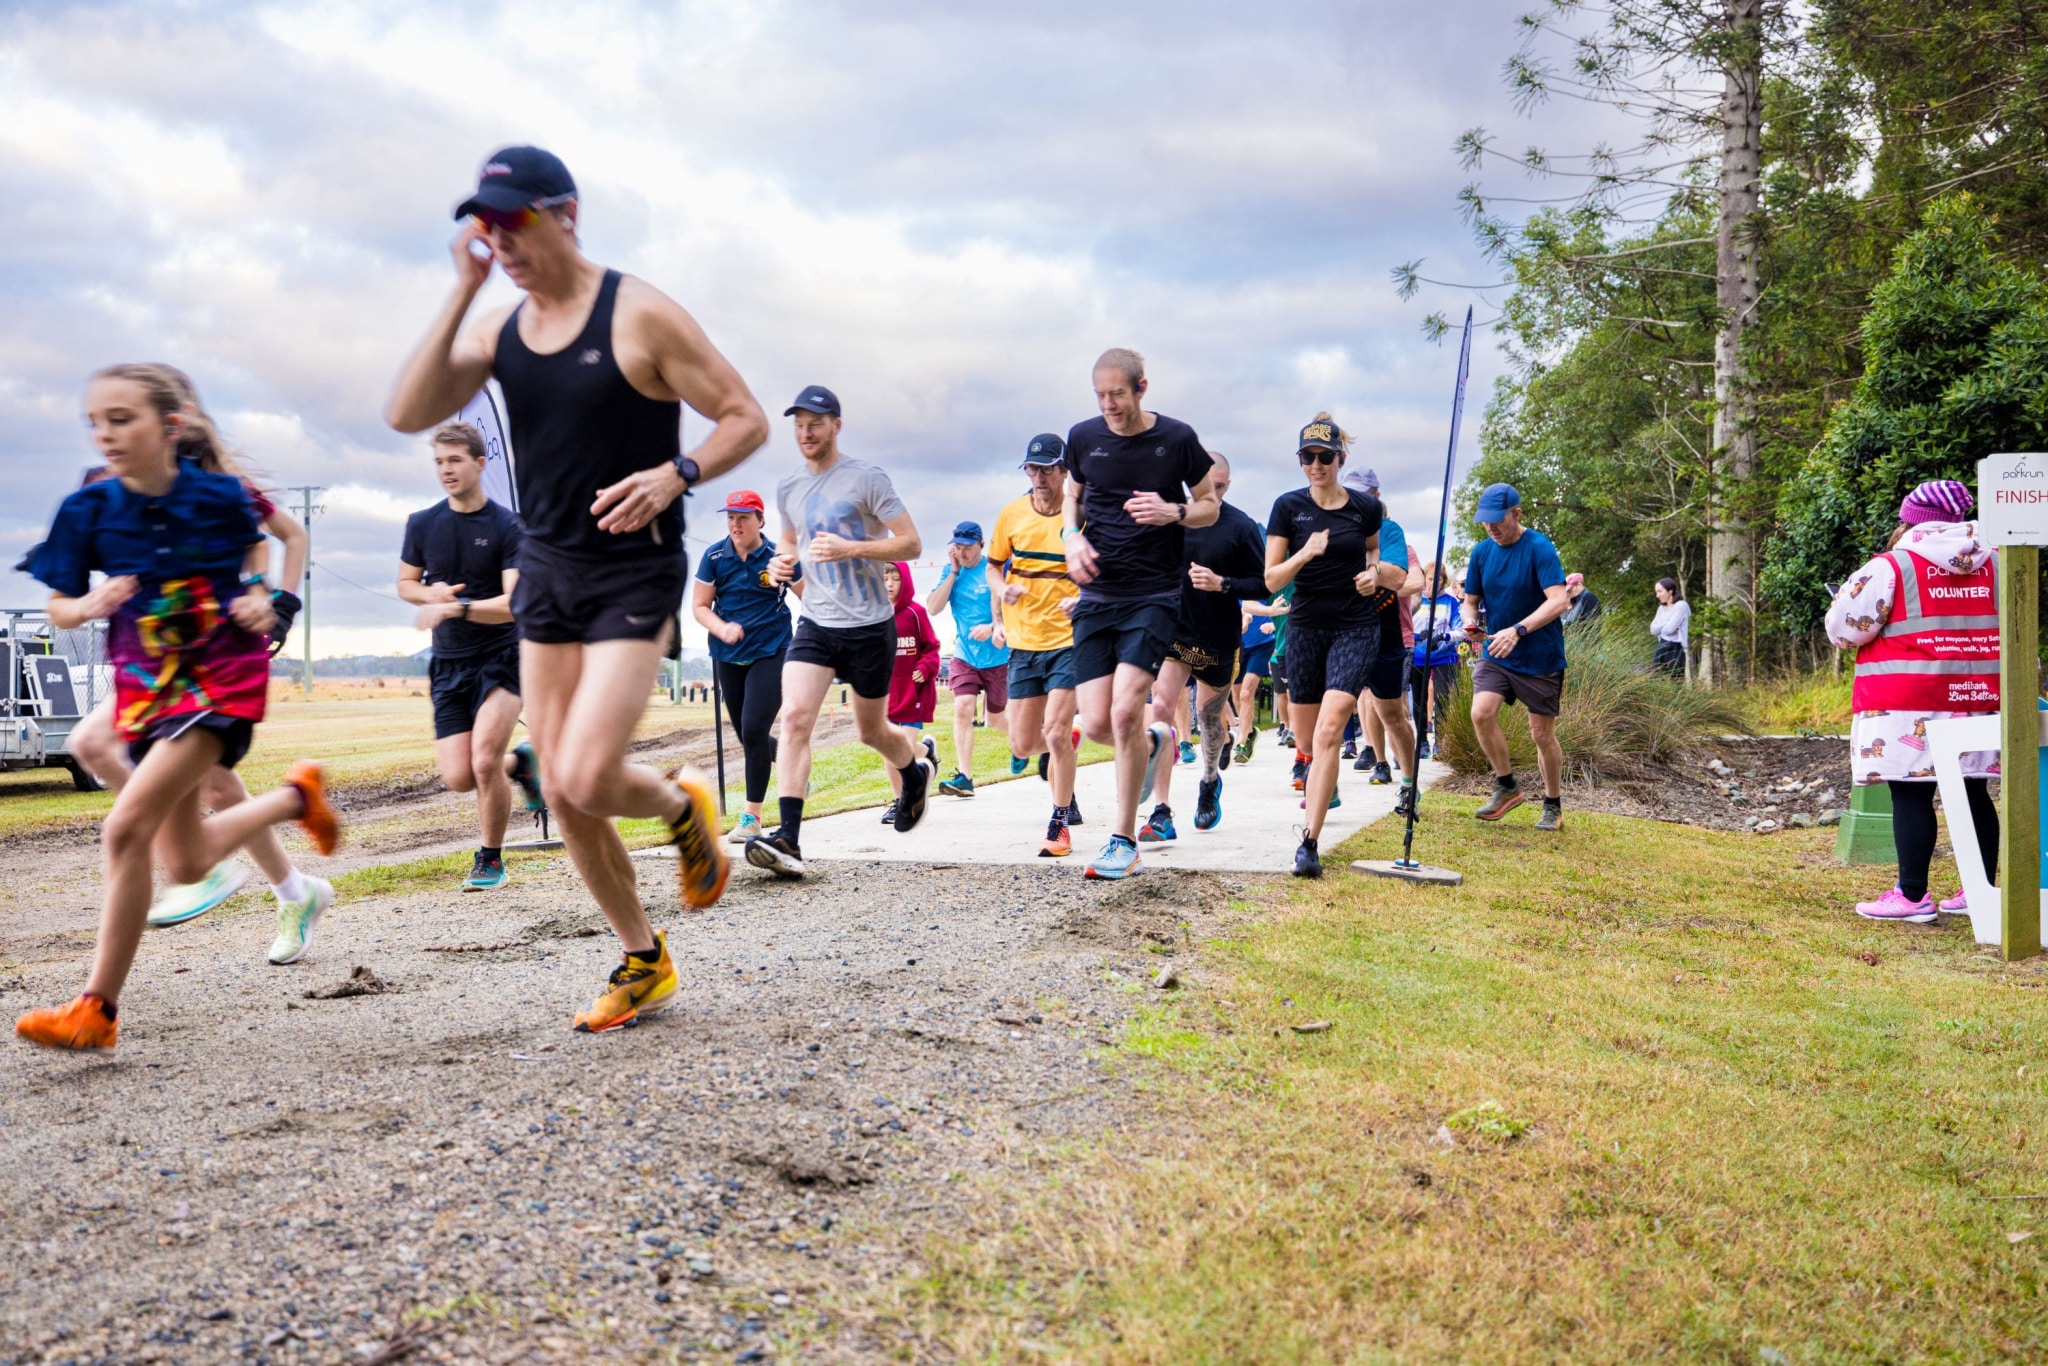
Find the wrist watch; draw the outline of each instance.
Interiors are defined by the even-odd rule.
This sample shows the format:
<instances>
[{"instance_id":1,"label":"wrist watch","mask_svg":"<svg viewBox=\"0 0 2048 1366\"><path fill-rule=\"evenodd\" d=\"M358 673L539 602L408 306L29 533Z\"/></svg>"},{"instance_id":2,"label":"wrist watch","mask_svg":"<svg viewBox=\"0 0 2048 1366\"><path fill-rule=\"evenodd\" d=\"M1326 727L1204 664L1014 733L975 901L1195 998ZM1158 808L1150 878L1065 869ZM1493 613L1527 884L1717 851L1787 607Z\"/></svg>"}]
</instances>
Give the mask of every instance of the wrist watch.
<instances>
[{"instance_id":1,"label":"wrist watch","mask_svg":"<svg viewBox=\"0 0 2048 1366\"><path fill-rule=\"evenodd\" d=\"M1518 622L1513 627L1518 638L1525 638L1528 633L1528 629L1525 624Z\"/></svg>"},{"instance_id":2,"label":"wrist watch","mask_svg":"<svg viewBox=\"0 0 2048 1366\"><path fill-rule=\"evenodd\" d=\"M461 619L468 620L470 616L473 600L465 596L463 597L458 597L457 601L461 608Z\"/></svg>"},{"instance_id":3,"label":"wrist watch","mask_svg":"<svg viewBox=\"0 0 2048 1366\"><path fill-rule=\"evenodd\" d=\"M673 465L676 471L686 484L686 492L700 482L702 477L698 464L689 455L681 455L674 460Z\"/></svg>"},{"instance_id":4,"label":"wrist watch","mask_svg":"<svg viewBox=\"0 0 2048 1366\"><path fill-rule=\"evenodd\" d=\"M1187 514L1188 504L1183 502L1177 504L1177 515L1176 520L1180 522L1184 522Z\"/></svg>"}]
</instances>

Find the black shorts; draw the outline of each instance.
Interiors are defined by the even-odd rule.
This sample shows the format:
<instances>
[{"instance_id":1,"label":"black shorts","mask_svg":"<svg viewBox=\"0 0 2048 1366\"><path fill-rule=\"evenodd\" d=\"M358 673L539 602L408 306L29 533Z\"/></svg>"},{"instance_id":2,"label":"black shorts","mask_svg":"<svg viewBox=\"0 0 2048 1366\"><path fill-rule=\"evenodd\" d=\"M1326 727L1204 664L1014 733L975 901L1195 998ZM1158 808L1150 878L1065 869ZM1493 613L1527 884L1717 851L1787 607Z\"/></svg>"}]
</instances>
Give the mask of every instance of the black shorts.
<instances>
[{"instance_id":1,"label":"black shorts","mask_svg":"<svg viewBox=\"0 0 2048 1366\"><path fill-rule=\"evenodd\" d=\"M202 730L215 734L222 744L222 753L215 763L219 766L232 770L250 749L253 739L254 721L211 712L194 712L161 719L146 725L141 735L127 744L130 761L138 767L156 742L176 739L191 730Z\"/></svg>"},{"instance_id":2,"label":"black shorts","mask_svg":"<svg viewBox=\"0 0 2048 1366\"><path fill-rule=\"evenodd\" d=\"M1227 689L1236 677L1237 643L1233 641L1203 643L1174 640L1169 648L1171 657L1186 667L1191 677L1212 688Z\"/></svg>"},{"instance_id":3,"label":"black shorts","mask_svg":"<svg viewBox=\"0 0 2048 1366\"><path fill-rule=\"evenodd\" d=\"M1247 650L1240 646L1239 661L1236 677L1239 682L1248 676L1269 677L1273 671L1275 648L1272 640L1268 639L1257 647Z\"/></svg>"},{"instance_id":4,"label":"black shorts","mask_svg":"<svg viewBox=\"0 0 2048 1366\"><path fill-rule=\"evenodd\" d=\"M1504 696L1506 706L1520 702L1532 716L1556 717L1559 713L1564 680L1564 671L1543 675L1521 673L1505 668L1495 660L1482 656L1474 664L1472 673L1475 696L1480 693L1494 693Z\"/></svg>"},{"instance_id":5,"label":"black shorts","mask_svg":"<svg viewBox=\"0 0 2048 1366\"><path fill-rule=\"evenodd\" d=\"M1075 686L1072 646L1042 651L1012 650L1009 665L1007 697L1012 700L1026 700L1048 696L1051 692L1061 690L1072 691Z\"/></svg>"},{"instance_id":6,"label":"black shorts","mask_svg":"<svg viewBox=\"0 0 2048 1366\"><path fill-rule=\"evenodd\" d=\"M1329 629L1308 626L1298 623L1290 623L1286 663L1290 704L1318 705L1327 691L1343 692L1355 698L1366 694L1379 654L1377 621L1365 626Z\"/></svg>"},{"instance_id":7,"label":"black shorts","mask_svg":"<svg viewBox=\"0 0 2048 1366\"><path fill-rule=\"evenodd\" d=\"M517 580L510 605L522 639L539 644L587 644L613 640L657 640L673 626L685 592L688 568L682 555L630 559L572 555L528 539L521 544Z\"/></svg>"},{"instance_id":8,"label":"black shorts","mask_svg":"<svg viewBox=\"0 0 2048 1366\"><path fill-rule=\"evenodd\" d=\"M504 649L480 655L450 659L434 657L429 664L429 679L436 741L472 731L479 711L491 692L501 688L516 696L520 693L519 646L515 641Z\"/></svg>"},{"instance_id":9,"label":"black shorts","mask_svg":"<svg viewBox=\"0 0 2048 1366\"><path fill-rule=\"evenodd\" d=\"M1374 698L1381 700L1395 700L1405 698L1412 659L1409 649L1404 647L1400 654L1381 653L1374 661L1367 685Z\"/></svg>"},{"instance_id":10,"label":"black shorts","mask_svg":"<svg viewBox=\"0 0 2048 1366\"><path fill-rule=\"evenodd\" d=\"M1077 606L1072 618L1074 633L1074 677L1077 685L1113 675L1119 664L1131 664L1156 678L1174 635L1178 610L1178 598L1165 602L1084 601Z\"/></svg>"},{"instance_id":11,"label":"black shorts","mask_svg":"<svg viewBox=\"0 0 2048 1366\"><path fill-rule=\"evenodd\" d=\"M822 626L807 616L799 620L785 657L786 661L828 667L863 700L889 697L897 647L894 617L867 625L843 628Z\"/></svg>"}]
</instances>

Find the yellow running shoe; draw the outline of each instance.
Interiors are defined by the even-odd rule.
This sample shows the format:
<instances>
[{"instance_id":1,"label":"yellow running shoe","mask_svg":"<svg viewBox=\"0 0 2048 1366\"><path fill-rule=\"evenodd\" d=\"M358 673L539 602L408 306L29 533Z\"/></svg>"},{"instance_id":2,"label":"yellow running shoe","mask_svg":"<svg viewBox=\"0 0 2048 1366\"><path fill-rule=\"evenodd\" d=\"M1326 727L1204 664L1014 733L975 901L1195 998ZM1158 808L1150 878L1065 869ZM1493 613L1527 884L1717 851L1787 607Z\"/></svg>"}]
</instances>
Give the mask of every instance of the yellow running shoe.
<instances>
[{"instance_id":1,"label":"yellow running shoe","mask_svg":"<svg viewBox=\"0 0 2048 1366\"><path fill-rule=\"evenodd\" d=\"M718 901L725 889L731 866L721 843L715 795L699 778L687 775L689 770L679 769L668 776L685 795L685 810L670 827L671 843L676 847L679 890L682 905L689 910L704 910Z\"/></svg>"},{"instance_id":2,"label":"yellow running shoe","mask_svg":"<svg viewBox=\"0 0 2048 1366\"><path fill-rule=\"evenodd\" d=\"M620 966L611 972L607 990L594 1001L590 1009L577 1015L573 1028L578 1032L596 1033L636 1025L641 1014L654 1014L669 1004L680 983L667 947L665 932L656 932L656 943L661 955L656 963L649 965L626 954Z\"/></svg>"}]
</instances>

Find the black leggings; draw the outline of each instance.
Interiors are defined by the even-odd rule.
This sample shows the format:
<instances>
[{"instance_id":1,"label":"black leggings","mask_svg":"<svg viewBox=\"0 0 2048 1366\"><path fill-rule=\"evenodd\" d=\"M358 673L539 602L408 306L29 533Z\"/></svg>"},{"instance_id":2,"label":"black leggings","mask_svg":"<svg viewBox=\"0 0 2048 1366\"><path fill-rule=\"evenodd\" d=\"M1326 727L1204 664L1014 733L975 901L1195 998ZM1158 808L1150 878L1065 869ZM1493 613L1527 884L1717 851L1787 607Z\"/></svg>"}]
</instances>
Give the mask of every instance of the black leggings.
<instances>
[{"instance_id":1,"label":"black leggings","mask_svg":"<svg viewBox=\"0 0 2048 1366\"><path fill-rule=\"evenodd\" d=\"M1899 888L1909 900L1917 901L1926 895L1930 865L1937 838L1935 810L1936 783L1922 781L1888 781L1893 803L1894 840L1899 860ZM2000 840L1998 813L1988 794L1987 778L1965 778L1970 815L1975 827L1987 876L1996 883Z\"/></svg>"},{"instance_id":2,"label":"black leggings","mask_svg":"<svg viewBox=\"0 0 2048 1366\"><path fill-rule=\"evenodd\" d=\"M752 663L740 664L715 661L716 679L744 753L746 802L755 803L765 800L778 745L770 730L779 713L782 699L782 672L786 652L781 651Z\"/></svg>"}]
</instances>

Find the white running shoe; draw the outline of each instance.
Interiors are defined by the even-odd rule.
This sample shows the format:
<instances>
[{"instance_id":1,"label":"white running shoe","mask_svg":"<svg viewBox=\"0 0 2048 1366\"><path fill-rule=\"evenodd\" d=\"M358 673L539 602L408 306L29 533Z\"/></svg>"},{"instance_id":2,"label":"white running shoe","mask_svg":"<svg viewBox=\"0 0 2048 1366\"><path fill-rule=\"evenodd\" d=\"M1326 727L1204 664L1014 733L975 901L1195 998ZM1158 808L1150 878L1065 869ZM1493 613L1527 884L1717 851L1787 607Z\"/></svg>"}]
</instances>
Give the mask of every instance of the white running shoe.
<instances>
[{"instance_id":1,"label":"white running shoe","mask_svg":"<svg viewBox=\"0 0 2048 1366\"><path fill-rule=\"evenodd\" d=\"M291 902L279 901L278 934L269 951L268 960L274 965L288 965L298 960L309 946L314 928L334 898L333 886L327 880L307 875L308 892L305 898Z\"/></svg>"},{"instance_id":2,"label":"white running shoe","mask_svg":"<svg viewBox=\"0 0 2048 1366\"><path fill-rule=\"evenodd\" d=\"M184 923L215 909L233 896L246 884L249 874L247 868L236 859L231 858L216 865L198 882L170 887L149 910L145 924L152 928L161 928Z\"/></svg>"}]
</instances>

